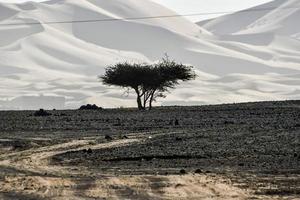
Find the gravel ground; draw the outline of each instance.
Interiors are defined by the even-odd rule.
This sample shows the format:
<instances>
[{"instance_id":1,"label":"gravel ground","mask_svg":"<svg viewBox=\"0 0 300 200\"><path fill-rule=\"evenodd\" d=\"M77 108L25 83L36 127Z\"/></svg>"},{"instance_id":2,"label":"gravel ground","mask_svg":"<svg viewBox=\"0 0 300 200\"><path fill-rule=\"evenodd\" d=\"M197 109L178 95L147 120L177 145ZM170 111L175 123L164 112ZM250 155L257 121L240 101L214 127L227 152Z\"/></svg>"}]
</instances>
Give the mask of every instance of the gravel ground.
<instances>
[{"instance_id":1,"label":"gravel ground","mask_svg":"<svg viewBox=\"0 0 300 200\"><path fill-rule=\"evenodd\" d=\"M167 176L190 173L197 174L216 174L231 180L233 184L241 188L251 189L258 195L283 198L295 198L300 197L300 101L284 101L282 102L267 102L191 107L160 107L150 111L141 112L134 109L108 109L93 111L47 111L52 115L45 117L34 117L34 111L16 111L0 112L0 152L11 151L20 151L50 145L59 144L76 139L78 140L91 139L93 144L100 145L109 142L131 139L139 139L127 145L113 146L105 148L84 148L77 150L68 150L53 155L49 161L52 166L72 167L77 166L88 169L92 172L107 173L117 175L158 175Z\"/></svg>"}]
</instances>

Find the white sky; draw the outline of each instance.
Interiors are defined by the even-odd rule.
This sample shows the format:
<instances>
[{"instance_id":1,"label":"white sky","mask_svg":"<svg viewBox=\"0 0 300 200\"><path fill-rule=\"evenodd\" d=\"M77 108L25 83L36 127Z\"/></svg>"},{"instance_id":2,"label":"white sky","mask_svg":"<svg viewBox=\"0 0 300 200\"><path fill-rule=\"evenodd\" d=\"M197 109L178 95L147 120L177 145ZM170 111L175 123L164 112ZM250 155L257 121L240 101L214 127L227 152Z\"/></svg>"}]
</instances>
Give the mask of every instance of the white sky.
<instances>
[{"instance_id":1,"label":"white sky","mask_svg":"<svg viewBox=\"0 0 300 200\"><path fill-rule=\"evenodd\" d=\"M272 1L273 0L152 0L165 6L181 14L203 13L235 11L240 10ZM189 17L190 19L194 21L198 21L209 18L216 17L219 15L207 15L205 16L199 16ZM0 2L16 3L25 2L29 0L0 0ZM44 1L42 0L34 0L37 1Z\"/></svg>"}]
</instances>

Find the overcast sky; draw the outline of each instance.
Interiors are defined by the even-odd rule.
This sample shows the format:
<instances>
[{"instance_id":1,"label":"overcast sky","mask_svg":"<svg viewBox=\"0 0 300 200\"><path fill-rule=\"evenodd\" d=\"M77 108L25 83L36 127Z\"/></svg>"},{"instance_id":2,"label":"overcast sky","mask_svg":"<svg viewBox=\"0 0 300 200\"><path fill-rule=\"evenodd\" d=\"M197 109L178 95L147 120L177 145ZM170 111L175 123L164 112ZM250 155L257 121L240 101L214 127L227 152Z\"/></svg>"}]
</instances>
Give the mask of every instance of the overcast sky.
<instances>
[{"instance_id":1,"label":"overcast sky","mask_svg":"<svg viewBox=\"0 0 300 200\"><path fill-rule=\"evenodd\" d=\"M273 0L152 0L154 1L164 5L176 11L181 14L203 13L214 12L220 12L235 11L240 10L272 1ZM207 15L205 16L200 16L190 17L191 20L196 21L201 21L199 20L215 17L218 15ZM0 2L7 2L11 3L15 2L19 3L21 2L25 2L28 0L0 0ZM43 1L41 0L35 0L38 1Z\"/></svg>"}]
</instances>

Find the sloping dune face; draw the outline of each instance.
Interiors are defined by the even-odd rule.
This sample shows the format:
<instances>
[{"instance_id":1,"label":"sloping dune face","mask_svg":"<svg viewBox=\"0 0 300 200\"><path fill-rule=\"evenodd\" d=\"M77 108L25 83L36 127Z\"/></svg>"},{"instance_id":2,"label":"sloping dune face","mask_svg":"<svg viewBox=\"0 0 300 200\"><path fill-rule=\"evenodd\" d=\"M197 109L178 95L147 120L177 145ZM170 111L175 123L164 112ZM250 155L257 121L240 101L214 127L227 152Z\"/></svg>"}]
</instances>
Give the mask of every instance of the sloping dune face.
<instances>
[{"instance_id":1,"label":"sloping dune face","mask_svg":"<svg viewBox=\"0 0 300 200\"><path fill-rule=\"evenodd\" d=\"M224 34L244 34L267 33L271 33L275 34L292 36L300 33L300 27L296 25L300 15L300 0L276 0L271 2L246 10L212 20L209 20L203 24L202 22L203 27L212 32L219 35Z\"/></svg>"},{"instance_id":2,"label":"sloping dune face","mask_svg":"<svg viewBox=\"0 0 300 200\"><path fill-rule=\"evenodd\" d=\"M54 0L41 3L7 4L0 4L0 93L0 109L32 109L33 102L39 102L39 107L53 108L59 104L52 105L53 98L61 101L61 108L75 108L84 103L96 103L105 107L134 106L134 94L125 100L119 88L112 88L101 85L97 77L103 73L106 66L122 61L139 62L154 62L161 58L165 53L179 62L194 65L199 77L195 81L182 85L159 104L182 104L187 105L194 104L300 98L299 80L297 77L300 73L299 51L300 47L298 26L292 26L298 19L298 11L282 13L282 6L291 7L299 4L299 0L287 1L284 6L276 1L263 7L272 6L277 8L272 11L256 12L247 17L239 13L207 22L201 27L181 17L173 17L176 13L148 0L141 1L137 0ZM240 22L225 28L231 18L235 18ZM276 18L276 12L280 12L282 19ZM168 16L170 17L153 18L153 16Z\"/></svg>"}]
</instances>

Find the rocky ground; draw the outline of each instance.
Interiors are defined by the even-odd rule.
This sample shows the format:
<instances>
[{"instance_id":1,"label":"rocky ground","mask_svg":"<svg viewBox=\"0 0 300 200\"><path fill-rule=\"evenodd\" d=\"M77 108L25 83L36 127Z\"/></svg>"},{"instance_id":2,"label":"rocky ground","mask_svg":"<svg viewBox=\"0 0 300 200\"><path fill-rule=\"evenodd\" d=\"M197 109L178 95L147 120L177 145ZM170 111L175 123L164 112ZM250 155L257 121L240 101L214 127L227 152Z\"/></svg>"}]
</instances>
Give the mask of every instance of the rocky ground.
<instances>
[{"instance_id":1,"label":"rocky ground","mask_svg":"<svg viewBox=\"0 0 300 200\"><path fill-rule=\"evenodd\" d=\"M153 110L141 112L134 109L74 110L62 111L46 111L51 115L43 116L36 116L34 111L0 111L0 199L192 199L300 199L300 101L286 101L284 102L267 102L208 106L194 107L160 107Z\"/></svg>"}]
</instances>

